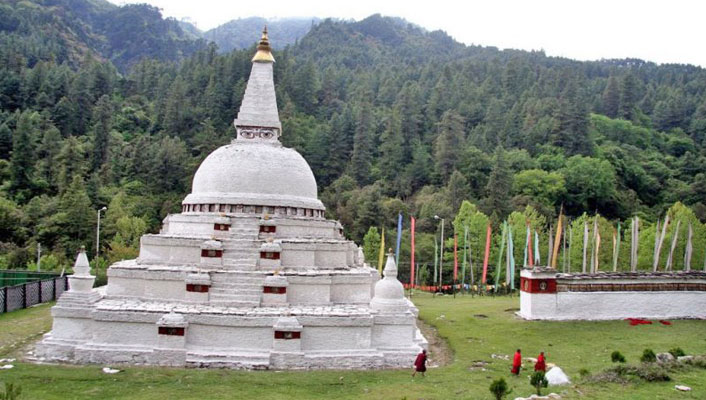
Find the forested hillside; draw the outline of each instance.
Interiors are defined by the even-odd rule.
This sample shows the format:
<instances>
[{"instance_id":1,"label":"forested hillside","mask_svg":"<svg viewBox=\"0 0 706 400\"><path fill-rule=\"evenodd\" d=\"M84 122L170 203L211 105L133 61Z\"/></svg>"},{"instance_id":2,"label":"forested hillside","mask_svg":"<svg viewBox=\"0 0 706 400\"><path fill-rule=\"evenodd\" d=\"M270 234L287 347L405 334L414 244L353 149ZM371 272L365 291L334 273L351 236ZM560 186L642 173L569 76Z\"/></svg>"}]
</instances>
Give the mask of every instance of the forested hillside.
<instances>
[{"instance_id":1,"label":"forested hillside","mask_svg":"<svg viewBox=\"0 0 706 400\"><path fill-rule=\"evenodd\" d=\"M52 60L58 64L66 63L75 68L92 58L111 61L118 70L124 72L143 58L151 58L163 61L178 61L205 46L205 41L194 37L191 33L184 32L178 22L172 19L163 19L157 8L144 4L130 4L120 7L103 0L10 0L0 3L0 50L5 62L20 66L32 66L40 60Z\"/></svg>"},{"instance_id":2,"label":"forested hillside","mask_svg":"<svg viewBox=\"0 0 706 400\"><path fill-rule=\"evenodd\" d=\"M398 212L418 217L418 261L428 264L432 259L437 214L449 223L456 218L457 232L470 223L473 252L478 252L487 219L496 227L507 217L518 225L529 218L544 242L561 205L580 233L584 221L597 212L607 239L616 223L637 214L642 219L645 244L654 239L654 224L672 206L671 214L695 225L695 258L702 261L706 229L706 70L690 65L658 65L640 60L582 62L550 57L540 53L461 45L442 32L428 32L406 22L375 15L359 22L322 21L294 45L284 48L275 43L275 77L285 145L299 149L314 170L329 217L341 220L349 236L360 243L371 226L385 227L391 244ZM178 212L199 162L211 151L234 137L232 125L250 72L252 49L218 55L215 45L202 49L178 64L154 60L141 60L121 76L109 61L66 57L54 53L67 48L40 35L34 47L4 39L2 62L0 73L0 177L2 184L0 203L0 267L23 267L31 262L38 241L45 250L47 267L67 264L82 243L94 254L96 210L106 205L101 254L110 261L135 256L141 233L158 230L161 219L169 212ZM376 244L373 230L366 240L368 256ZM610 246L606 245L602 257L610 258ZM47 29L55 29L53 20L46 22Z\"/></svg>"}]
</instances>

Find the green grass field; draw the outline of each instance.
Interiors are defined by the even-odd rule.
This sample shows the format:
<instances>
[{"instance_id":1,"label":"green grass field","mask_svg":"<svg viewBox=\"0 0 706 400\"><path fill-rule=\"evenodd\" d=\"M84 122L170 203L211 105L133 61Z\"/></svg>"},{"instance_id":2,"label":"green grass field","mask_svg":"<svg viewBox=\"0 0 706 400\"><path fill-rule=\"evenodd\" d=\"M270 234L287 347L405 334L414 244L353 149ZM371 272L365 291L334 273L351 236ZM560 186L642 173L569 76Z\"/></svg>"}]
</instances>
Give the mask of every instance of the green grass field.
<instances>
[{"instance_id":1,"label":"green grass field","mask_svg":"<svg viewBox=\"0 0 706 400\"><path fill-rule=\"evenodd\" d=\"M673 382L620 384L588 384L579 377L579 370L585 367L593 374L611 366L610 352L620 350L631 363L637 363L644 347L661 353L679 345L689 354L706 354L706 321L673 321L673 326L653 325L630 326L624 321L596 322L530 322L517 319L513 314L519 304L518 297L453 297L433 298L425 293L413 297L420 310L420 317L438 329L438 333L447 340L454 354L450 364L437 368L430 368L425 378L410 378L411 370L377 371L310 371L294 372L209 370L133 367L114 375L103 374L100 366L55 366L15 362L15 369L0 370L0 380L22 385L24 399L252 399L491 399L488 387L493 378L505 377L513 391L509 398L531 395L527 368L517 377L509 376L510 362L491 358L491 354L511 355L518 346L524 355L533 357L544 350L549 362L559 365L572 379L573 385L544 389L562 394L567 399L706 399L706 369L697 369L671 374ZM18 354L21 347L38 338L50 328L49 306L45 305L0 316L0 358ZM675 383L693 387L691 393L676 392ZM488 362L485 371L471 368L476 361Z\"/></svg>"}]
</instances>

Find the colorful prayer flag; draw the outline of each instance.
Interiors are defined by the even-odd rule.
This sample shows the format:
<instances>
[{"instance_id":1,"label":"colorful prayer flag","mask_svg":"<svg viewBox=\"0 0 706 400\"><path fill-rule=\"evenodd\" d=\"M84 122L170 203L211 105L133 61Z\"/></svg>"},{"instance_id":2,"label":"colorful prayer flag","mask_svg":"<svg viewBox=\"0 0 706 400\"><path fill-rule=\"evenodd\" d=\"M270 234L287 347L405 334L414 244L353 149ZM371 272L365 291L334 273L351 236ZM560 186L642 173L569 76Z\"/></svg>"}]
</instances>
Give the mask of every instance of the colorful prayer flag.
<instances>
[{"instance_id":1,"label":"colorful prayer flag","mask_svg":"<svg viewBox=\"0 0 706 400\"><path fill-rule=\"evenodd\" d=\"M672 270L673 256L674 251L676 247L677 242L679 233L680 223L680 219L677 223L676 228L674 233L670 250L667 261L666 268L667 272Z\"/></svg>"},{"instance_id":2,"label":"colorful prayer flag","mask_svg":"<svg viewBox=\"0 0 706 400\"><path fill-rule=\"evenodd\" d=\"M399 264L399 254L401 242L402 230L402 212L398 213L397 235L396 246L395 257L395 261L398 266Z\"/></svg>"},{"instance_id":3,"label":"colorful prayer flag","mask_svg":"<svg viewBox=\"0 0 706 400\"><path fill-rule=\"evenodd\" d=\"M411 216L410 217L411 241L411 246L410 265L411 269L410 276L410 282L411 288L414 288L415 280L415 218Z\"/></svg>"},{"instance_id":4,"label":"colorful prayer flag","mask_svg":"<svg viewBox=\"0 0 706 400\"><path fill-rule=\"evenodd\" d=\"M558 219L556 235L554 239L553 247L552 251L551 268L556 269L557 262L559 249L560 245L560 241L562 236L563 205L560 210L559 218Z\"/></svg>"},{"instance_id":5,"label":"colorful prayer flag","mask_svg":"<svg viewBox=\"0 0 706 400\"><path fill-rule=\"evenodd\" d=\"M455 285L458 278L458 244L457 235L458 234L454 233L454 264L453 277L454 283Z\"/></svg>"},{"instance_id":6,"label":"colorful prayer flag","mask_svg":"<svg viewBox=\"0 0 706 400\"><path fill-rule=\"evenodd\" d=\"M494 291L497 292L499 284L500 273L501 269L502 257L505 245L506 236L507 230L507 221L502 223L501 241L501 245L500 250L498 254L498 261L496 265L495 272L494 287L495 285Z\"/></svg>"},{"instance_id":7,"label":"colorful prayer flag","mask_svg":"<svg viewBox=\"0 0 706 400\"><path fill-rule=\"evenodd\" d=\"M482 280L482 284L487 284L487 273L489 257L491 240L491 226L488 222L487 228L484 259L483 263Z\"/></svg>"}]
</instances>

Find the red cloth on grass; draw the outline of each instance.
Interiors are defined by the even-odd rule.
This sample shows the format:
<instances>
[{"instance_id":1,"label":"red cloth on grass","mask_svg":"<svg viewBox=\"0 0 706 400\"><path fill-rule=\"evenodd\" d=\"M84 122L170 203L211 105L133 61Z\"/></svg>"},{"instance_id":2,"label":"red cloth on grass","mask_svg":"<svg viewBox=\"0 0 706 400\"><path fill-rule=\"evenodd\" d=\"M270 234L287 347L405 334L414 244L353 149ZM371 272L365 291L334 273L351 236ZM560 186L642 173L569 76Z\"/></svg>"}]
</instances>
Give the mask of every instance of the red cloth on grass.
<instances>
[{"instance_id":1,"label":"red cloth on grass","mask_svg":"<svg viewBox=\"0 0 706 400\"><path fill-rule=\"evenodd\" d=\"M671 325L673 324L669 321L663 320L659 320L660 323L664 325Z\"/></svg>"},{"instance_id":2,"label":"red cloth on grass","mask_svg":"<svg viewBox=\"0 0 706 400\"><path fill-rule=\"evenodd\" d=\"M647 320L636 318L626 318L626 319L632 327L633 326L645 324L652 324L652 322Z\"/></svg>"}]
</instances>

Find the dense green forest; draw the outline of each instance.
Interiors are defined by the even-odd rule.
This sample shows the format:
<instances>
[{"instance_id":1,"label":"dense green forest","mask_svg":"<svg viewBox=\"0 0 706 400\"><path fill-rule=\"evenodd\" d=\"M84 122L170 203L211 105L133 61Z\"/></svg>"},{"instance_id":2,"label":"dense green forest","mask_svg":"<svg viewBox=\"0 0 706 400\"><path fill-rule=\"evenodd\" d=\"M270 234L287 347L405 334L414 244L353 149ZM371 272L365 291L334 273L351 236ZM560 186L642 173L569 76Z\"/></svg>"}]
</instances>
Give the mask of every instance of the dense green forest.
<instances>
[{"instance_id":1,"label":"dense green forest","mask_svg":"<svg viewBox=\"0 0 706 400\"><path fill-rule=\"evenodd\" d=\"M641 217L641 268L649 268L655 222L670 210L672 220L680 219L682 240L691 221L696 237L694 264L703 263L706 227L706 69L688 65L659 65L635 59L580 62L531 52L462 45L441 31L429 32L404 21L375 15L358 22L322 21L295 44L282 49L275 41L275 77L285 145L300 150L312 167L329 217L341 220L348 236L362 244L364 236L369 261L376 243L374 227L386 227L387 243L392 243L398 214L417 216L418 261L431 267L439 216L447 221L446 257L451 257L453 225L460 236L469 224L472 261L477 268L486 221L492 222L496 241L499 224L508 217L518 236L528 218L539 232L545 261L549 226L555 223L561 204L573 227L572 270L580 263L577 244L585 222L598 214L603 235L602 265L611 264L611 231L623 220L623 252L629 253L627 218ZM62 1L22 1L0 4L0 268L33 266L37 242L44 248L43 269L69 265L79 245L85 245L94 256L96 211L105 205L99 266L136 255L140 234L157 231L166 214L178 211L201 159L234 137L232 125L249 75L254 47L219 55L216 46L187 40L189 52L179 48L180 41L161 29L170 22L140 22L156 49L148 53L133 33L105 25L102 37L66 24L91 17L82 14L123 13L130 22L133 5L97 11L98 1L72 2L71 16L49 12L48 6ZM680 239L675 267L682 268L684 243ZM523 246L515 245L516 258L522 260ZM666 244L676 231L670 223ZM139 58L128 55L140 48ZM403 246L403 262L410 250Z\"/></svg>"}]
</instances>

